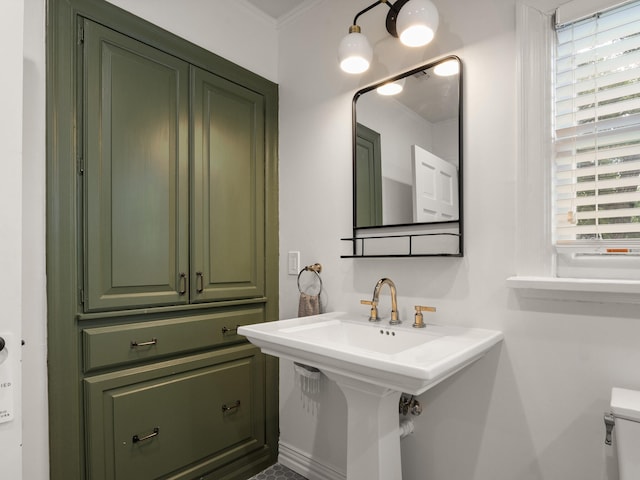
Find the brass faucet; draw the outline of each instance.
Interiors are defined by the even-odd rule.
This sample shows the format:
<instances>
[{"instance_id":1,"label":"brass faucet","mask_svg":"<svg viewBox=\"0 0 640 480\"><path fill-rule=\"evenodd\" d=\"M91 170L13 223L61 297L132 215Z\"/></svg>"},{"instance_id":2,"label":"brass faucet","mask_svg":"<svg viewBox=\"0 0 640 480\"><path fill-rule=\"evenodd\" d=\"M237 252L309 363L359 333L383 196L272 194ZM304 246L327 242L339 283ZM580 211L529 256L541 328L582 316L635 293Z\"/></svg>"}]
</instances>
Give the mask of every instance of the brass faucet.
<instances>
[{"instance_id":1,"label":"brass faucet","mask_svg":"<svg viewBox=\"0 0 640 480\"><path fill-rule=\"evenodd\" d=\"M390 288L391 300L391 318L389 322L392 325L396 325L401 323L398 316L396 289L394 282L388 278L382 278L376 283L373 294L373 297L371 301L361 300L361 304L371 305L371 311L369 321L379 321L377 307L379 300L380 291L383 285L387 284Z\"/></svg>"}]
</instances>

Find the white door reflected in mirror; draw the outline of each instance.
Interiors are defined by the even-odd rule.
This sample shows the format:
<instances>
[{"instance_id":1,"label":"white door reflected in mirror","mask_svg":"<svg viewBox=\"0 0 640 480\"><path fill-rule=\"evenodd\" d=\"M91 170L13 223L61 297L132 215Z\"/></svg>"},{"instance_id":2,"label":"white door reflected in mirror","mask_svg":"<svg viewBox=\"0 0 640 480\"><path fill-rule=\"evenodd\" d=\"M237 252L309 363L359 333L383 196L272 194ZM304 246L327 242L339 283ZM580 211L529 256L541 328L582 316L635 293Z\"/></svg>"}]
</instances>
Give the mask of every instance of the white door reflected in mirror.
<instances>
[{"instance_id":1,"label":"white door reflected in mirror","mask_svg":"<svg viewBox=\"0 0 640 480\"><path fill-rule=\"evenodd\" d=\"M411 149L413 173L413 221L420 223L448 221L459 219L457 169L453 164L416 145L412 145Z\"/></svg>"}]
</instances>

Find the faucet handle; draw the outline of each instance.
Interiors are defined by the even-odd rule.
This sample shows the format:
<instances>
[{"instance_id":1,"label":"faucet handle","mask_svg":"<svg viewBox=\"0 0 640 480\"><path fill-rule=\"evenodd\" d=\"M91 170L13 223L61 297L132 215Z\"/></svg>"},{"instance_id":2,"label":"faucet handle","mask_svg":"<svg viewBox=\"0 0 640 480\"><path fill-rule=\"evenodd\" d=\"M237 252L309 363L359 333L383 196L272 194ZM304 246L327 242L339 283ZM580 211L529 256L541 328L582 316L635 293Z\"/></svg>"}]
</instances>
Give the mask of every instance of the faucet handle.
<instances>
[{"instance_id":1,"label":"faucet handle","mask_svg":"<svg viewBox=\"0 0 640 480\"><path fill-rule=\"evenodd\" d=\"M427 325L424 322L424 318L422 312L424 311L435 312L436 308L434 307L417 305L413 308L415 308L415 318L414 322L412 326L415 328L423 328Z\"/></svg>"},{"instance_id":2,"label":"faucet handle","mask_svg":"<svg viewBox=\"0 0 640 480\"><path fill-rule=\"evenodd\" d=\"M426 306L417 305L413 308L415 308L416 312L420 312L424 311L435 312L437 311L436 307Z\"/></svg>"},{"instance_id":3,"label":"faucet handle","mask_svg":"<svg viewBox=\"0 0 640 480\"><path fill-rule=\"evenodd\" d=\"M361 300L360 303L364 305L370 305L371 307L369 320L370 322L374 322L379 321L377 307L377 302L374 300Z\"/></svg>"}]
</instances>

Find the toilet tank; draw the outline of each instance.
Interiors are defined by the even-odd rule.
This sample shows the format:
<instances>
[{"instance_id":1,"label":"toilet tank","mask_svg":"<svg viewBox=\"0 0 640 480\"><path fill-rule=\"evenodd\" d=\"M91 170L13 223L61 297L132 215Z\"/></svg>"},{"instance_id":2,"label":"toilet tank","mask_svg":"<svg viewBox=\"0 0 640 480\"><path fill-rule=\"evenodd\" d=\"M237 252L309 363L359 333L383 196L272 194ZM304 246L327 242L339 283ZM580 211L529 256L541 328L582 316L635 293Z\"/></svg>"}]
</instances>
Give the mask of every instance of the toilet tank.
<instances>
[{"instance_id":1,"label":"toilet tank","mask_svg":"<svg viewBox=\"0 0 640 480\"><path fill-rule=\"evenodd\" d=\"M611 398L611 411L615 419L615 426L614 430L619 469L620 480L640 480L640 391L631 390L619 388L613 388Z\"/></svg>"}]
</instances>

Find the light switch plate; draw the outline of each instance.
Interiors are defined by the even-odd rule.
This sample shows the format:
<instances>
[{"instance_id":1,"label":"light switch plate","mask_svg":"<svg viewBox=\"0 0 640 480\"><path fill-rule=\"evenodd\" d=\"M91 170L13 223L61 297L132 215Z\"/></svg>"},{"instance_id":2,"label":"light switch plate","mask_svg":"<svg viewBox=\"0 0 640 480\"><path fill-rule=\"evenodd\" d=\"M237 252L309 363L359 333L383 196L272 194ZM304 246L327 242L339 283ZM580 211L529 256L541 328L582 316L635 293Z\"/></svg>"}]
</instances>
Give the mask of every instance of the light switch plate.
<instances>
[{"instance_id":1,"label":"light switch plate","mask_svg":"<svg viewBox=\"0 0 640 480\"><path fill-rule=\"evenodd\" d=\"M300 251L289 251L288 254L288 275L298 275L300 268Z\"/></svg>"}]
</instances>

